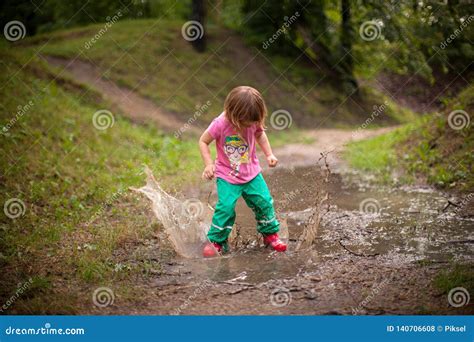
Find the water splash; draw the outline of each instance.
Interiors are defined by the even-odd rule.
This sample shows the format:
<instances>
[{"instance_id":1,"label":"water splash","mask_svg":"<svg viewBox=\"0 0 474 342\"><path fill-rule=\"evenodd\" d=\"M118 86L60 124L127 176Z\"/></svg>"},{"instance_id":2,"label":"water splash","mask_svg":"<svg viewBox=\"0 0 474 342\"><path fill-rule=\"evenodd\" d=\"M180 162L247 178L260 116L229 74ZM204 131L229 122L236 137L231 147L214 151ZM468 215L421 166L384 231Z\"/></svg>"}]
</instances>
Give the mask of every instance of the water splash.
<instances>
[{"instance_id":1,"label":"water splash","mask_svg":"<svg viewBox=\"0 0 474 342\"><path fill-rule=\"evenodd\" d=\"M212 218L213 208L195 198L182 200L172 196L162 189L149 168L145 166L146 180L146 185L140 188L131 188L131 190L139 192L145 195L152 203L152 209L155 215L163 226L170 242L177 253L182 256L188 258L202 258L202 251L204 244L208 242L207 235ZM258 241L254 238L246 239L247 243L242 243L240 232L240 225L236 224L229 239L229 243L233 252L253 246L258 246ZM288 228L286 223L286 219L280 219L280 236L284 241L288 241Z\"/></svg>"},{"instance_id":2,"label":"water splash","mask_svg":"<svg viewBox=\"0 0 474 342\"><path fill-rule=\"evenodd\" d=\"M132 188L130 189L144 194L152 203L152 210L165 229L165 231L176 252L180 255L189 258L195 258L202 257L202 247L207 241L206 234L209 229L212 215L212 211L203 203L196 199L182 201L170 195L164 191L154 177L150 169L146 166L145 171L147 176L146 185L140 188Z\"/></svg>"}]
</instances>

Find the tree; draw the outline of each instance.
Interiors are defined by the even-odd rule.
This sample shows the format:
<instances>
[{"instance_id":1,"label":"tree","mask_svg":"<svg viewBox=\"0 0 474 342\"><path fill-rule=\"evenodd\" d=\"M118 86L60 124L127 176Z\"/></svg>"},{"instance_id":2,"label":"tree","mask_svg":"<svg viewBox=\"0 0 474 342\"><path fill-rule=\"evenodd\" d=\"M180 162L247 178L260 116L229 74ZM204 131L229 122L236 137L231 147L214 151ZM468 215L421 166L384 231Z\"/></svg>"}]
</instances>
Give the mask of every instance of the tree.
<instances>
[{"instance_id":1,"label":"tree","mask_svg":"<svg viewBox=\"0 0 474 342\"><path fill-rule=\"evenodd\" d=\"M357 91L358 87L357 81L354 75L354 62L352 52L352 47L354 32L351 20L351 0L341 0L341 33L340 44L341 56L339 66L340 71L343 81L343 85L347 93L351 94Z\"/></svg>"},{"instance_id":2,"label":"tree","mask_svg":"<svg viewBox=\"0 0 474 342\"><path fill-rule=\"evenodd\" d=\"M198 29L202 31L197 35L197 39L192 40L191 42L194 48L199 52L204 52L206 48L206 41L205 18L206 13L204 0L192 0L192 9L191 20L198 22L202 26Z\"/></svg>"}]
</instances>

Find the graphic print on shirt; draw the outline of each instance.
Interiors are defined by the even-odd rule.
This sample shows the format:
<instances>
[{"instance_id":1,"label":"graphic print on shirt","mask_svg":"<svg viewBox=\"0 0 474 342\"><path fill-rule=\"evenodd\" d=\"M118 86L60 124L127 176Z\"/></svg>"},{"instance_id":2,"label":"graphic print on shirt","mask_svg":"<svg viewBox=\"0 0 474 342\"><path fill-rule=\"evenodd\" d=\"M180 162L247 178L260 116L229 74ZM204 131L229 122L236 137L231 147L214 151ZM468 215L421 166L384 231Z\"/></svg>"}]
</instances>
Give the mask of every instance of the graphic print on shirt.
<instances>
[{"instance_id":1,"label":"graphic print on shirt","mask_svg":"<svg viewBox=\"0 0 474 342\"><path fill-rule=\"evenodd\" d=\"M235 177L239 174L240 166L241 164L245 164L249 162L248 151L248 145L243 138L238 135L232 135L230 136L226 136L225 140L224 149L225 153L229 160L231 168L232 170L228 173Z\"/></svg>"}]
</instances>

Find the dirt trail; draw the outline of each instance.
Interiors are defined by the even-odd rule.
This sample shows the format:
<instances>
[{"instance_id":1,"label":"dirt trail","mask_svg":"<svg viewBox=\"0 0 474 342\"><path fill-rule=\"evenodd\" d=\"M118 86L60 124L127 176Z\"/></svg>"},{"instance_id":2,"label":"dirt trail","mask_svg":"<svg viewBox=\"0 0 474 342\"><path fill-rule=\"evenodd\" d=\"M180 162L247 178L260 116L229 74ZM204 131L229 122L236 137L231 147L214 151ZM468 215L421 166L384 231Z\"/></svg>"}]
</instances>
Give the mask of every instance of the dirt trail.
<instances>
[{"instance_id":1,"label":"dirt trail","mask_svg":"<svg viewBox=\"0 0 474 342\"><path fill-rule=\"evenodd\" d=\"M293 168L310 165L315 165L320 157L322 152L330 152L327 159L333 171L339 171L345 167L339 154L343 151L346 144L352 141L362 140L380 135L394 129L396 127L386 127L382 128L369 130L368 129L357 131L353 130L333 129L321 129L305 131L305 135L316 140L311 144L289 144L283 147L276 149L275 153L279 159L281 167Z\"/></svg>"},{"instance_id":2,"label":"dirt trail","mask_svg":"<svg viewBox=\"0 0 474 342\"><path fill-rule=\"evenodd\" d=\"M111 81L105 79L102 72L96 67L88 63L78 60L71 60L49 56L42 56L46 61L52 65L66 70L68 74L72 76L73 80L79 83L89 86L102 94L106 101L110 102L113 107L117 109L133 121L141 123L154 123L159 127L167 131L175 131L181 128L186 123L177 118L176 114L170 113L157 106L154 102L125 87L122 87ZM185 131L191 133L197 133L196 127L191 127Z\"/></svg>"}]
</instances>

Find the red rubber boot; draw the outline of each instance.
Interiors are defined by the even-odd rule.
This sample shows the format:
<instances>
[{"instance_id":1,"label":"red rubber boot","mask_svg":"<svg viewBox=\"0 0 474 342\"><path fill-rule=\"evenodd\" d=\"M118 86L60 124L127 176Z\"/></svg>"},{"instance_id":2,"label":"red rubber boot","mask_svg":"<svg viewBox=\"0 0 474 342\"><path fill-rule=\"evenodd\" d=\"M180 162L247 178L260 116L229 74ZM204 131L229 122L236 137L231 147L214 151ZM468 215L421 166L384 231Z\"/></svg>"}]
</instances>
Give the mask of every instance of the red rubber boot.
<instances>
[{"instance_id":1,"label":"red rubber boot","mask_svg":"<svg viewBox=\"0 0 474 342\"><path fill-rule=\"evenodd\" d=\"M217 243L213 242L208 242L204 247L203 251L203 255L205 258L214 257L220 255L222 251L223 247L223 246Z\"/></svg>"},{"instance_id":2,"label":"red rubber boot","mask_svg":"<svg viewBox=\"0 0 474 342\"><path fill-rule=\"evenodd\" d=\"M269 235L264 236L264 243L266 246L270 245L275 251L282 252L286 251L287 247L287 245L280 239L278 233L274 233Z\"/></svg>"}]
</instances>

